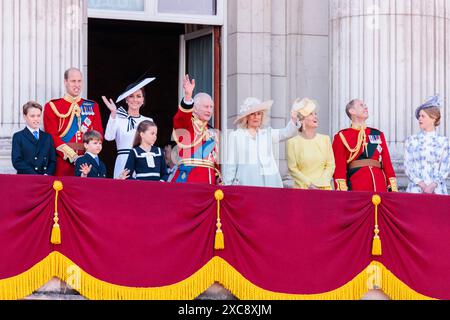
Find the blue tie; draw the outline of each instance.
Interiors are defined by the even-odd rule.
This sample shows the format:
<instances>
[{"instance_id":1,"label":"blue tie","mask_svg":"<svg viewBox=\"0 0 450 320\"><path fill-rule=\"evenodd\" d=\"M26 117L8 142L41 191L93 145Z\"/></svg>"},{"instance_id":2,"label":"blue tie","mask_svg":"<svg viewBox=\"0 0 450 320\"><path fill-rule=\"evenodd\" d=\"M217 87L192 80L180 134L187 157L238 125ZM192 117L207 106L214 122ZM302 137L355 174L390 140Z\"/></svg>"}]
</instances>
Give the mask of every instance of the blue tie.
<instances>
[{"instance_id":1,"label":"blue tie","mask_svg":"<svg viewBox=\"0 0 450 320\"><path fill-rule=\"evenodd\" d=\"M38 131L33 131L33 134L37 141L39 138Z\"/></svg>"},{"instance_id":2,"label":"blue tie","mask_svg":"<svg viewBox=\"0 0 450 320\"><path fill-rule=\"evenodd\" d=\"M99 166L99 159L97 155L95 158L94 158L98 166Z\"/></svg>"}]
</instances>

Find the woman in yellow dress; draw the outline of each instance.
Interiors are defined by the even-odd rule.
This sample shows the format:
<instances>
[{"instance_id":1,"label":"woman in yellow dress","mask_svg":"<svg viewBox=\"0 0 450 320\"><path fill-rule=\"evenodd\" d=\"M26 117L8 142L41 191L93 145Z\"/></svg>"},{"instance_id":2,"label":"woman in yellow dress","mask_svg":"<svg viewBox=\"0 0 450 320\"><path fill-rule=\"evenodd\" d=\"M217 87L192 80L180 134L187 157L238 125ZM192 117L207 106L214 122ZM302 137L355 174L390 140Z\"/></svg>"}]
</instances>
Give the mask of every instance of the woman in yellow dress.
<instances>
[{"instance_id":1,"label":"woman in yellow dress","mask_svg":"<svg viewBox=\"0 0 450 320\"><path fill-rule=\"evenodd\" d=\"M316 111L316 103L312 100L306 98L302 100L297 99L293 106L292 111L297 113L299 119L302 125L297 136L287 141L287 155L289 172L293 178L295 183L294 187L301 189L311 189L332 190L332 179L335 167L334 157L331 142L329 136L316 133L318 126L318 119Z\"/></svg>"}]
</instances>

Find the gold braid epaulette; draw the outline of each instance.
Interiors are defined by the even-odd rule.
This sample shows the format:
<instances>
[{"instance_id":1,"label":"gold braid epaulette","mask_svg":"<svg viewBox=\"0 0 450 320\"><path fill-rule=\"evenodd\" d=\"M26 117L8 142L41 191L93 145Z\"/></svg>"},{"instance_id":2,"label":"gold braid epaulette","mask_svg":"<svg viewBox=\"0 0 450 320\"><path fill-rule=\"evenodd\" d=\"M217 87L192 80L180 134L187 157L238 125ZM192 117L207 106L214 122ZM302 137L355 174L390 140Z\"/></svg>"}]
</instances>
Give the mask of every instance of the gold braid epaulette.
<instances>
[{"instance_id":1,"label":"gold braid epaulette","mask_svg":"<svg viewBox=\"0 0 450 320\"><path fill-rule=\"evenodd\" d=\"M180 148L185 149L189 149L196 146L197 145L202 142L205 137L207 133L207 131L206 131L197 139L191 144L189 145L182 144L179 140L179 138L177 134L176 133L176 129L174 129L173 132L172 137L173 135L174 140Z\"/></svg>"},{"instance_id":2,"label":"gold braid epaulette","mask_svg":"<svg viewBox=\"0 0 450 320\"><path fill-rule=\"evenodd\" d=\"M81 126L80 119L81 121L80 115L81 117L81 110L75 100L71 105L68 112L64 115L59 112L53 102L50 102L49 104L52 110L55 114L56 116L60 118L60 121L66 119L70 116L70 118L67 127L66 125L66 130L60 134L61 138L65 136L70 129L75 116L77 116L78 120L78 124L79 130Z\"/></svg>"},{"instance_id":3,"label":"gold braid epaulette","mask_svg":"<svg viewBox=\"0 0 450 320\"><path fill-rule=\"evenodd\" d=\"M209 131L207 124L202 121L200 121L194 114L191 119L193 127L194 133L194 139L196 135L197 136L199 136L189 145L181 143L177 134L176 133L176 129L173 130L173 134L172 135L174 139L174 140L180 148L185 149L189 149L196 146L197 145L207 138ZM179 128L181 129L186 130L188 129L183 128Z\"/></svg>"},{"instance_id":4,"label":"gold braid epaulette","mask_svg":"<svg viewBox=\"0 0 450 320\"><path fill-rule=\"evenodd\" d=\"M358 140L356 144L355 148L351 148L348 143L344 135L340 131L339 135L341 139L342 142L347 149L350 152L350 156L348 160L347 158L347 163L349 163L353 161L359 154L362 147L366 145L366 136L365 129L361 129L359 132L358 136Z\"/></svg>"},{"instance_id":5,"label":"gold braid epaulette","mask_svg":"<svg viewBox=\"0 0 450 320\"><path fill-rule=\"evenodd\" d=\"M69 109L68 113L63 115L57 109L54 103L51 101L49 104L51 107L56 116L62 119L65 119L72 115L73 118L73 112L74 107L73 103Z\"/></svg>"}]
</instances>

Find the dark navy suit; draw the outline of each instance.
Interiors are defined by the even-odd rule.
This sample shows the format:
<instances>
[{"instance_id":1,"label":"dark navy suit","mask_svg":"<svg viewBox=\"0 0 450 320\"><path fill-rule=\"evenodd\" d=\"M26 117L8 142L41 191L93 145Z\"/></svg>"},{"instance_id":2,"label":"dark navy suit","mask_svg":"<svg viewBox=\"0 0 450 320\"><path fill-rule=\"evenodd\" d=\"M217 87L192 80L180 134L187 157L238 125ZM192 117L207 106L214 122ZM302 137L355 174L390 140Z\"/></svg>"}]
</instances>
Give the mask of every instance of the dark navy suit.
<instances>
[{"instance_id":1,"label":"dark navy suit","mask_svg":"<svg viewBox=\"0 0 450 320\"><path fill-rule=\"evenodd\" d=\"M81 177L82 172L80 170L81 165L83 164L92 165L92 167L88 175L88 177L95 178L106 178L107 173L105 164L100 160L98 165L96 161L95 160L90 154L87 153L83 156L78 158L75 163L75 176Z\"/></svg>"},{"instance_id":2,"label":"dark navy suit","mask_svg":"<svg viewBox=\"0 0 450 320\"><path fill-rule=\"evenodd\" d=\"M56 164L56 152L52 138L53 137L39 129L39 140L36 139L27 127L24 130L17 132L13 135L12 146L12 163L18 174L27 174L54 175Z\"/></svg>"},{"instance_id":3,"label":"dark navy suit","mask_svg":"<svg viewBox=\"0 0 450 320\"><path fill-rule=\"evenodd\" d=\"M131 150L125 168L130 170L130 176L128 179L132 180L134 179L139 180L162 181L167 181L169 176L167 172L167 168L163 153L159 147L152 146L150 153L148 153L139 146ZM135 176L132 174L135 173Z\"/></svg>"}]
</instances>

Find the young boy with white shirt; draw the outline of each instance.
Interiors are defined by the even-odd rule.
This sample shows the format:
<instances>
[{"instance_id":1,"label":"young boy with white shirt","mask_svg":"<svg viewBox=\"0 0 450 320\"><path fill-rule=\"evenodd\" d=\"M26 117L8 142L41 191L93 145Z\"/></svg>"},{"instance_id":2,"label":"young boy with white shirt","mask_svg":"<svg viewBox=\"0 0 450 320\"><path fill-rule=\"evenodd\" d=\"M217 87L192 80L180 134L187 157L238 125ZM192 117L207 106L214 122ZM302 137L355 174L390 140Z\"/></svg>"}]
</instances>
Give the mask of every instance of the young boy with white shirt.
<instances>
[{"instance_id":1,"label":"young boy with white shirt","mask_svg":"<svg viewBox=\"0 0 450 320\"><path fill-rule=\"evenodd\" d=\"M98 156L102 149L102 145L103 139L102 135L94 130L86 132L83 136L83 140L84 146L86 150L85 154L77 159L75 163L75 176L82 177L102 178L106 178L106 167L104 163L100 160Z\"/></svg>"},{"instance_id":2,"label":"young boy with white shirt","mask_svg":"<svg viewBox=\"0 0 450 320\"><path fill-rule=\"evenodd\" d=\"M26 128L14 134L12 141L12 163L18 174L53 175L54 175L56 166L56 150L51 136L40 129L40 125L42 120L42 112L43 108L38 102L30 101L23 106L23 116L26 123Z\"/></svg>"}]
</instances>

